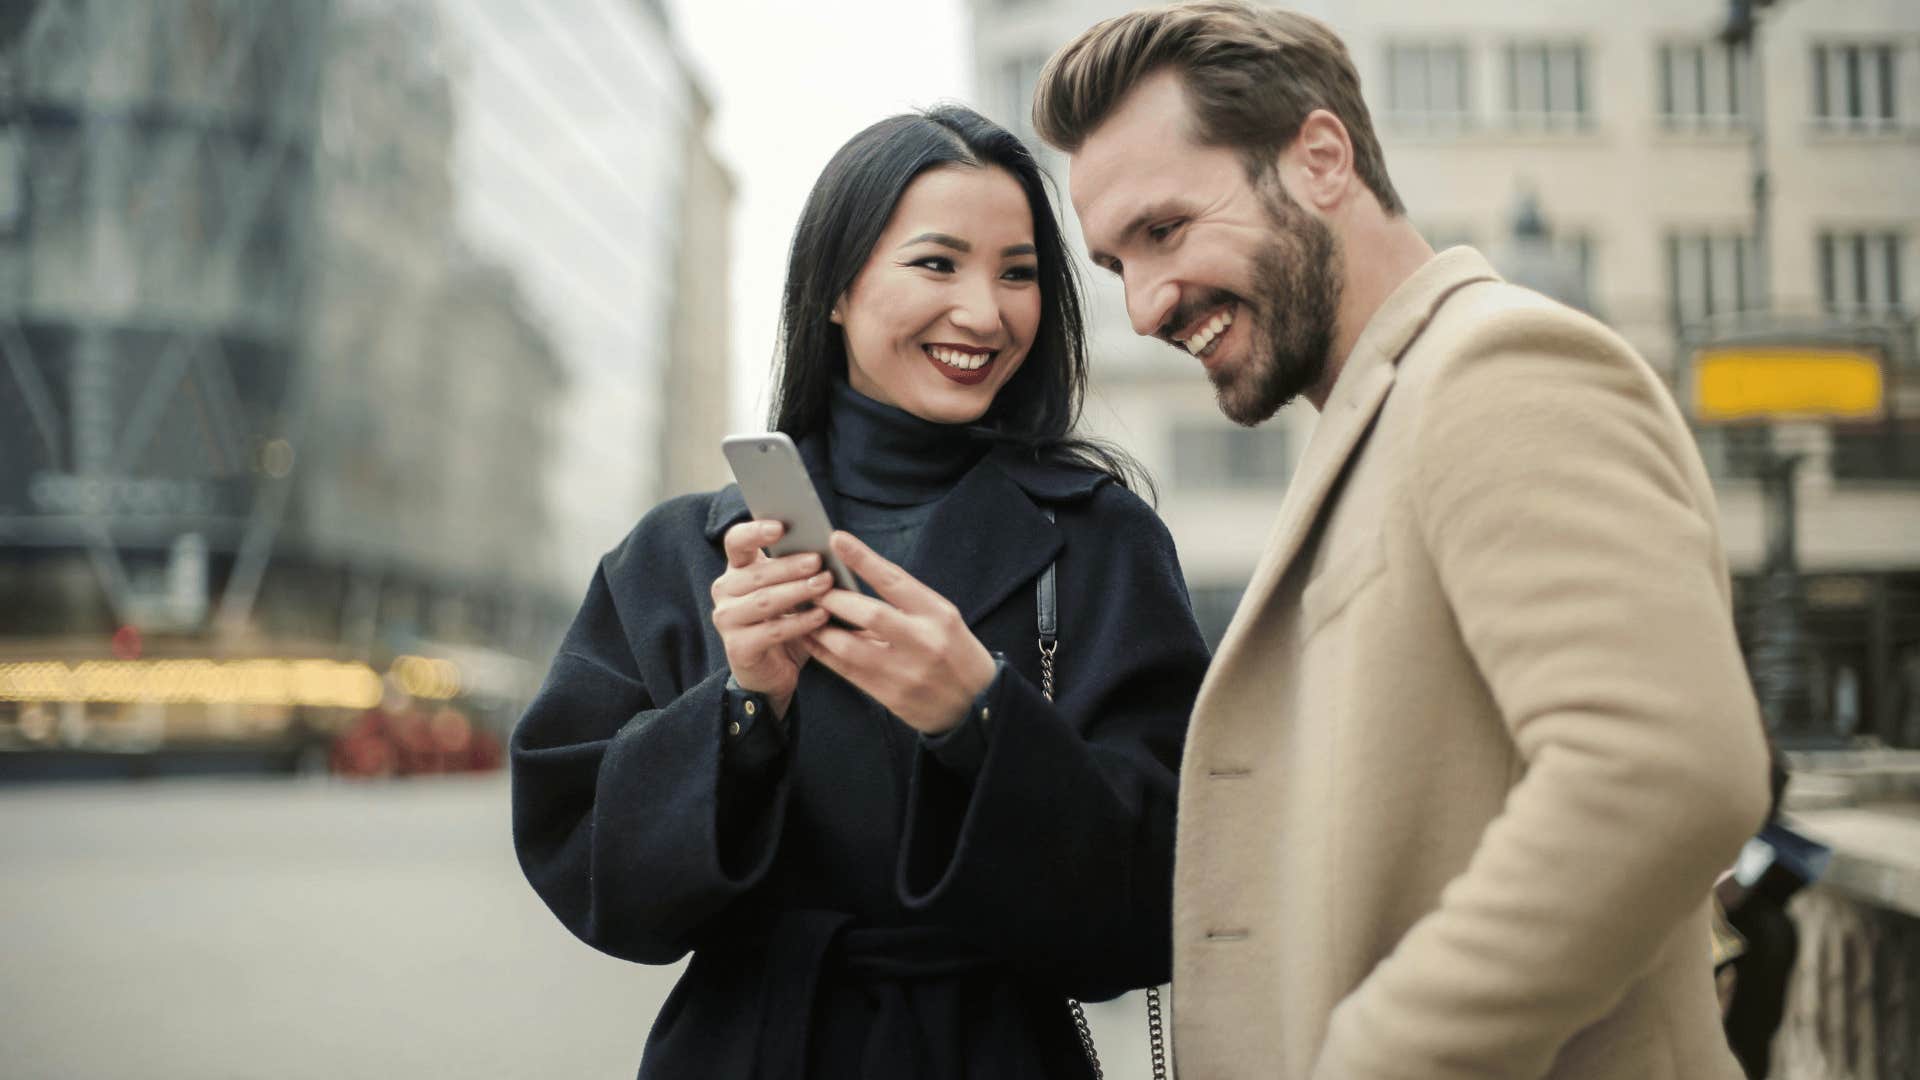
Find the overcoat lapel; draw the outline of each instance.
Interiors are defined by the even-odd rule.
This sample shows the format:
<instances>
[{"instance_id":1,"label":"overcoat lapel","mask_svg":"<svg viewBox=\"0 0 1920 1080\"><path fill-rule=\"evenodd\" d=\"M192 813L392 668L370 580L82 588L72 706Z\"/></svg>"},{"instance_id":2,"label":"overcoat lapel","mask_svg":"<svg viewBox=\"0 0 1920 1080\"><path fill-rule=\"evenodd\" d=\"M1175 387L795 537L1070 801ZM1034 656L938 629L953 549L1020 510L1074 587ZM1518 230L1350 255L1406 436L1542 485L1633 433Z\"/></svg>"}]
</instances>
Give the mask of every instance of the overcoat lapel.
<instances>
[{"instance_id":1,"label":"overcoat lapel","mask_svg":"<svg viewBox=\"0 0 1920 1080\"><path fill-rule=\"evenodd\" d=\"M1474 282L1499 280L1482 256L1464 246L1435 256L1392 294L1362 332L1320 416L1306 452L1282 503L1277 523L1214 659L1211 673L1232 670L1251 623L1265 607L1296 559L1345 467L1363 441L1393 387L1399 359L1424 330L1441 304L1460 288Z\"/></svg>"},{"instance_id":2,"label":"overcoat lapel","mask_svg":"<svg viewBox=\"0 0 1920 1080\"><path fill-rule=\"evenodd\" d=\"M1064 546L1057 528L994 456L987 457L966 474L930 516L905 570L958 605L968 625L974 625L1023 585L1031 584Z\"/></svg>"}]
</instances>

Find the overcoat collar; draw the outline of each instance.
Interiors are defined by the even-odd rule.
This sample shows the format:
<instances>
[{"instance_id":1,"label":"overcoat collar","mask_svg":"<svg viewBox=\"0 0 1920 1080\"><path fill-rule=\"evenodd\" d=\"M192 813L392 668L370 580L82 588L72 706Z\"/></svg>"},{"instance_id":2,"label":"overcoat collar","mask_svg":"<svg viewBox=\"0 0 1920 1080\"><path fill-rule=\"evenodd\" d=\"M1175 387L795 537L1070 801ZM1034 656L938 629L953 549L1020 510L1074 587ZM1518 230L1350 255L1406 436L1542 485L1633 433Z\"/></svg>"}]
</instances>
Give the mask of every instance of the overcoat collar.
<instances>
[{"instance_id":1,"label":"overcoat collar","mask_svg":"<svg viewBox=\"0 0 1920 1080\"><path fill-rule=\"evenodd\" d=\"M1009 446L996 447L960 479L922 528L918 545L904 567L909 573L956 604L971 625L1040 573L1056 557L1064 544L1058 529L1042 508L1088 498L1108 477L1090 470L1035 460ZM714 495L705 526L706 539L717 546L729 527L751 516L737 485L730 484ZM830 518L836 511L824 436L817 433L798 440L797 447Z\"/></svg>"},{"instance_id":2,"label":"overcoat collar","mask_svg":"<svg viewBox=\"0 0 1920 1080\"><path fill-rule=\"evenodd\" d=\"M1216 657L1215 668L1225 667L1251 613L1259 610L1294 562L1345 465L1361 443L1392 388L1399 361L1447 299L1466 284L1500 280L1483 256L1470 247L1460 246L1434 256L1390 294L1363 329L1335 383L1281 507L1275 527Z\"/></svg>"}]
</instances>

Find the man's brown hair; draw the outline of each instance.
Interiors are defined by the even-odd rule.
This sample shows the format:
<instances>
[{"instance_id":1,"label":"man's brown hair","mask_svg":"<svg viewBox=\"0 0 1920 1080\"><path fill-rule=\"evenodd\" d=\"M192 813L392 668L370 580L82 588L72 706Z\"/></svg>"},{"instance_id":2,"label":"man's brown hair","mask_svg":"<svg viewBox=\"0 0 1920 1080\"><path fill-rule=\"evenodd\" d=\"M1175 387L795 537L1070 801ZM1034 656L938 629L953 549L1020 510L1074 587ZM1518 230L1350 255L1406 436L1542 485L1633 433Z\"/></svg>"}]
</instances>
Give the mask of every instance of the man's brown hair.
<instances>
[{"instance_id":1,"label":"man's brown hair","mask_svg":"<svg viewBox=\"0 0 1920 1080\"><path fill-rule=\"evenodd\" d=\"M1166 67L1180 72L1200 144L1239 150L1252 177L1262 178L1314 109L1327 109L1345 125L1354 148L1356 171L1389 215L1404 212L1391 183L1351 57L1341 39L1322 22L1297 13L1236 0L1200 0L1133 12L1096 24L1054 55L1039 76L1033 107L1034 130L1050 145L1074 154L1141 80Z\"/></svg>"}]
</instances>

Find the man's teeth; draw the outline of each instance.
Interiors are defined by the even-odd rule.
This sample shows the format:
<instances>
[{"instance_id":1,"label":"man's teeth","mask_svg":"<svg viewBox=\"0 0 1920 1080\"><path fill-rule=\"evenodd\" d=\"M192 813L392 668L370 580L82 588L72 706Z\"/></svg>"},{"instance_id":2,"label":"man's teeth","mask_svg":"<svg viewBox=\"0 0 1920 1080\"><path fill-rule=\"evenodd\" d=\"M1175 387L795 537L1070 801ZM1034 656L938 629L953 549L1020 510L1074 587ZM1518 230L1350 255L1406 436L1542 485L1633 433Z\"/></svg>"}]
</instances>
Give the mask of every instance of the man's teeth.
<instances>
[{"instance_id":1,"label":"man's teeth","mask_svg":"<svg viewBox=\"0 0 1920 1080\"><path fill-rule=\"evenodd\" d=\"M960 370L974 370L979 368L992 358L992 352L974 354L930 345L927 350L931 356L943 363Z\"/></svg>"},{"instance_id":2,"label":"man's teeth","mask_svg":"<svg viewBox=\"0 0 1920 1080\"><path fill-rule=\"evenodd\" d=\"M1189 353L1196 356L1206 351L1216 338L1224 329L1232 324L1232 316L1230 311L1222 311L1211 320L1196 333L1183 342Z\"/></svg>"}]
</instances>

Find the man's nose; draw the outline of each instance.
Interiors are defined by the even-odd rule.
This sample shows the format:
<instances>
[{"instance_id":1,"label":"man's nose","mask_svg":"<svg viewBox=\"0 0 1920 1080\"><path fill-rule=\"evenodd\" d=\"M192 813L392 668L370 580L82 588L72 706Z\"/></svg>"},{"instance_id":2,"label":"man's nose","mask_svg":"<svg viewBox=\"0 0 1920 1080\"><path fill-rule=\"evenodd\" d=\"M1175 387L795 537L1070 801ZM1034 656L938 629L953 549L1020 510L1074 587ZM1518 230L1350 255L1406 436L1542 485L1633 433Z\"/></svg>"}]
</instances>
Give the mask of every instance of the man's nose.
<instances>
[{"instance_id":1,"label":"man's nose","mask_svg":"<svg viewBox=\"0 0 1920 1080\"><path fill-rule=\"evenodd\" d=\"M1123 276L1123 285L1130 322L1138 335L1156 337L1177 305L1179 294L1177 285L1163 276L1137 281Z\"/></svg>"}]
</instances>

